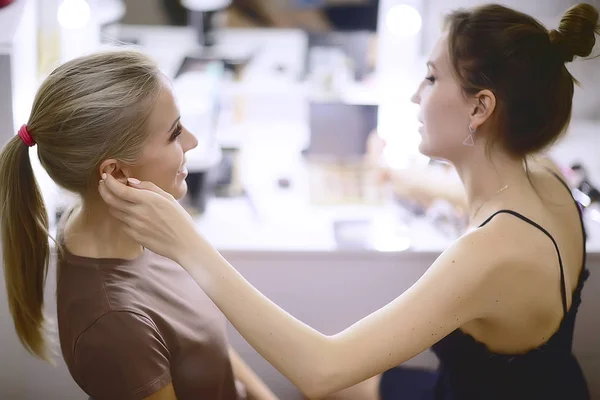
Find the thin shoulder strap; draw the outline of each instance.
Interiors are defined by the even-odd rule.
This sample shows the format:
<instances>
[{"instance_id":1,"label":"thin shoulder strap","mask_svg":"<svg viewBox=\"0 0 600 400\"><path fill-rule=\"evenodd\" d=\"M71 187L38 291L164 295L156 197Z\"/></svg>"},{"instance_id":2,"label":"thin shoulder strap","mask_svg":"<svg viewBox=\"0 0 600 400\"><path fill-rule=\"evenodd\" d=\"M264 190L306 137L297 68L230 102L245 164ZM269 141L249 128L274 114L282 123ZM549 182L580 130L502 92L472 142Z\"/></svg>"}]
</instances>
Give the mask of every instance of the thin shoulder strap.
<instances>
[{"instance_id":1,"label":"thin shoulder strap","mask_svg":"<svg viewBox=\"0 0 600 400\"><path fill-rule=\"evenodd\" d=\"M549 237L553 244L557 253L560 268L561 290L561 295L563 307L563 312L566 316L567 311L566 286L562 259L559 248L557 243L551 234L544 228L535 222L519 213L511 210L499 210L491 216L479 226L480 228L486 225L495 217L500 214L508 214L512 215L533 226Z\"/></svg>"},{"instance_id":2,"label":"thin shoulder strap","mask_svg":"<svg viewBox=\"0 0 600 400\"><path fill-rule=\"evenodd\" d=\"M582 282L586 280L589 273L586 269L587 251L586 247L587 241L587 233L585 228L585 224L583 218L583 212L584 206L580 202L576 200L574 196L571 188L565 181L562 177L550 168L546 167L546 168L551 174L555 176L558 181L564 186L569 193L575 204L577 209L580 221L583 240L583 247L582 251L583 255L583 263L579 279L578 290L582 290L581 289Z\"/></svg>"}]
</instances>

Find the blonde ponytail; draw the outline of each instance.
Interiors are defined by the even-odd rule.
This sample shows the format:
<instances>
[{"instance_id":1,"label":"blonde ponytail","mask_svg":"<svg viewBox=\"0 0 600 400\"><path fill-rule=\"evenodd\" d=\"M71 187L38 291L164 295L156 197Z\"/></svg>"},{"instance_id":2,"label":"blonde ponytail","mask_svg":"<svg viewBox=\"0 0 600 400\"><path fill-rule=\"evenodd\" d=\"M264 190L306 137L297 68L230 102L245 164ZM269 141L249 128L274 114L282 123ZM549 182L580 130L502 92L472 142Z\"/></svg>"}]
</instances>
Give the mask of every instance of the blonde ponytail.
<instances>
[{"instance_id":1,"label":"blonde ponytail","mask_svg":"<svg viewBox=\"0 0 600 400\"><path fill-rule=\"evenodd\" d=\"M45 320L43 312L44 304L44 287L48 269L49 257L48 215L30 163L29 148L18 136L14 136L7 144L0 155L0 227L5 280L9 307L19 339L29 352L42 359L49 360L44 331Z\"/></svg>"}]
</instances>

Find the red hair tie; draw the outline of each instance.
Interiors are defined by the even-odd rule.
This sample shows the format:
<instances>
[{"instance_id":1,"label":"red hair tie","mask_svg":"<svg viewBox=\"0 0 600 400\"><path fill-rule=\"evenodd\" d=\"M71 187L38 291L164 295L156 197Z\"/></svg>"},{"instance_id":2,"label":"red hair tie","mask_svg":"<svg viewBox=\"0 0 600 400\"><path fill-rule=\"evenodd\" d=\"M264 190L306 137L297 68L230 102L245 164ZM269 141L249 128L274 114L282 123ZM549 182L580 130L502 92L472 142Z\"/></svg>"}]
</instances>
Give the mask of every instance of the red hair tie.
<instances>
[{"instance_id":1,"label":"red hair tie","mask_svg":"<svg viewBox=\"0 0 600 400\"><path fill-rule=\"evenodd\" d=\"M35 141L30 134L27 128L27 127L26 123L19 129L18 134L19 136L22 140L28 147L32 147L36 144Z\"/></svg>"}]
</instances>

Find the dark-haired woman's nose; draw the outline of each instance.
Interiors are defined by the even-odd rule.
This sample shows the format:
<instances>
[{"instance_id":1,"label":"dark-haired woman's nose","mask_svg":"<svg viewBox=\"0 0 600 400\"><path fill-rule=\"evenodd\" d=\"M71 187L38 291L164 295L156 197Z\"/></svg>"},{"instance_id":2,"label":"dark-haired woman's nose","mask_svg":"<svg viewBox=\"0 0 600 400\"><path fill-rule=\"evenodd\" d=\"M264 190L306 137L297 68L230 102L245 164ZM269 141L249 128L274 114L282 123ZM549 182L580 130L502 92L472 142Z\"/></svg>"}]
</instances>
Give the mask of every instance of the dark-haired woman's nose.
<instances>
[{"instance_id":1,"label":"dark-haired woman's nose","mask_svg":"<svg viewBox=\"0 0 600 400\"><path fill-rule=\"evenodd\" d=\"M419 86L419 89L412 95L411 100L412 102L416 104L420 104L420 92L421 88Z\"/></svg>"}]
</instances>

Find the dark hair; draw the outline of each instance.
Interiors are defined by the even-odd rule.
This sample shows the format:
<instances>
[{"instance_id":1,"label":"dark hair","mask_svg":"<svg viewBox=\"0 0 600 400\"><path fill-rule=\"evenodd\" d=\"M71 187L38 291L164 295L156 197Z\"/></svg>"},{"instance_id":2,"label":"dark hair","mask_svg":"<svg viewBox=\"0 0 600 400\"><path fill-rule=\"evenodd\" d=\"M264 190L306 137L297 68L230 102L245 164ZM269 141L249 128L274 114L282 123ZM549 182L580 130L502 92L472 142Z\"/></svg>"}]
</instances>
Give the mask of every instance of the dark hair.
<instances>
[{"instance_id":1,"label":"dark hair","mask_svg":"<svg viewBox=\"0 0 600 400\"><path fill-rule=\"evenodd\" d=\"M492 90L496 98L496 107L493 117L495 128L493 135L488 138L488 151L494 144L499 144L514 157L522 157L543 150L555 142L564 132L570 121L575 80L566 68L565 63L570 62L577 56L586 57L590 55L595 44L595 35L599 33L599 11L591 4L578 4L566 11L557 30L548 31L543 25L530 16L500 5L490 4L466 10L456 10L445 18L445 29L448 34L448 49L452 67L466 95L473 95L484 89Z\"/></svg>"}]
</instances>

